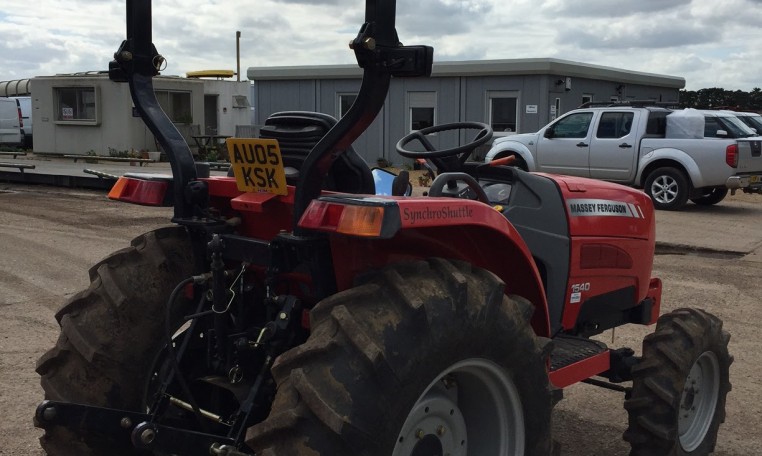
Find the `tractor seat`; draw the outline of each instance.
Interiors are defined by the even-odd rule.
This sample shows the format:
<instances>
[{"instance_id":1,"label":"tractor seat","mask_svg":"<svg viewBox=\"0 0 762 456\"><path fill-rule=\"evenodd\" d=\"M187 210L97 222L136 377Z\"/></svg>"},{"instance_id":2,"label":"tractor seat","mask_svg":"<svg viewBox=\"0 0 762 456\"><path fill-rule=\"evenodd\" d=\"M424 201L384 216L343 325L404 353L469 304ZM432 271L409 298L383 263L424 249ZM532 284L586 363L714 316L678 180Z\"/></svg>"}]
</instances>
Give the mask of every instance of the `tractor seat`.
<instances>
[{"instance_id":1,"label":"tractor seat","mask_svg":"<svg viewBox=\"0 0 762 456\"><path fill-rule=\"evenodd\" d=\"M300 111L286 111L272 114L260 129L260 138L276 139L279 144L285 167L287 168L287 182L293 186L297 183L302 165L313 148L337 122L335 118L324 113ZM358 193L375 194L375 185L370 169L363 159L350 147L334 161L324 183L323 188L327 190L350 193Z\"/></svg>"}]
</instances>

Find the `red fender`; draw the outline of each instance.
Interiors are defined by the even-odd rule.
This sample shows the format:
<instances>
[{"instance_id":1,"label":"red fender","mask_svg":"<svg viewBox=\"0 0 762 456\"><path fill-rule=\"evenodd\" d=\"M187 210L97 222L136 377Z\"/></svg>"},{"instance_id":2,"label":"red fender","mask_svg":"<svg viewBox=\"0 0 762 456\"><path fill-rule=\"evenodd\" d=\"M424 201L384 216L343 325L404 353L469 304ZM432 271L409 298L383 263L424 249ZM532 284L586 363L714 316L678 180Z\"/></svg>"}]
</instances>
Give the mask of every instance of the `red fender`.
<instances>
[{"instance_id":1,"label":"red fender","mask_svg":"<svg viewBox=\"0 0 762 456\"><path fill-rule=\"evenodd\" d=\"M354 278L359 274L394 262L439 257L465 261L492 272L506 283L506 294L514 294L522 296L534 304L536 309L532 319L532 325L538 335L549 337L549 320L546 297L539 272L528 248L518 232L502 214L490 206L473 200L441 198L396 198L400 215L400 228L396 235L389 239L374 239L337 235L330 236L337 284L340 291L352 287Z\"/></svg>"}]
</instances>

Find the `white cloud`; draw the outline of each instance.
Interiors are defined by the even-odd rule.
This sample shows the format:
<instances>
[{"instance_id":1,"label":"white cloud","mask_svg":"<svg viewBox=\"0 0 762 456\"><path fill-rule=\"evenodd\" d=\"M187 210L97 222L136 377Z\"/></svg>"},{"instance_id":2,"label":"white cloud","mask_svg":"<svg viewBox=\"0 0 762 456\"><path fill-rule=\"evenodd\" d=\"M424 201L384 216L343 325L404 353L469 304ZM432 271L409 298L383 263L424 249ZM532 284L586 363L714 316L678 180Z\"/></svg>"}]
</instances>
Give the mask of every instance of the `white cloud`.
<instances>
[{"instance_id":1,"label":"white cloud","mask_svg":"<svg viewBox=\"0 0 762 456\"><path fill-rule=\"evenodd\" d=\"M541 8L548 14L567 16L578 18L601 17L623 17L641 13L654 15L680 7L689 5L692 0L647 0L629 1L597 0L545 0Z\"/></svg>"},{"instance_id":2,"label":"white cloud","mask_svg":"<svg viewBox=\"0 0 762 456\"><path fill-rule=\"evenodd\" d=\"M685 77L689 89L718 86L734 90L762 86L762 27L762 0L639 0L397 0L397 22L400 39L406 44L433 44L437 60L557 57L594 64ZM154 44L168 60L167 75L202 69L235 69L235 30L241 30L242 71L251 66L296 65L354 63L354 58L347 46L363 22L364 6L363 0L153 0ZM0 81L34 76L107 69L109 61L125 35L125 0L72 0L65 2L49 0L4 0L0 18Z\"/></svg>"}]
</instances>

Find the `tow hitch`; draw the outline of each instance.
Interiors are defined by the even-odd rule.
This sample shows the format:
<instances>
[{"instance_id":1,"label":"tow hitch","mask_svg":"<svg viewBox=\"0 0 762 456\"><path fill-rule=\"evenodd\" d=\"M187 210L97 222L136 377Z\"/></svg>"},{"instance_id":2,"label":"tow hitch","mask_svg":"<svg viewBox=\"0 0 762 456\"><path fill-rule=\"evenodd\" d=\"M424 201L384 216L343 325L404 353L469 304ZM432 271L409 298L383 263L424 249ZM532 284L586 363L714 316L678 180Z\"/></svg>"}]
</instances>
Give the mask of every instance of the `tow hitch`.
<instances>
[{"instance_id":1,"label":"tow hitch","mask_svg":"<svg viewBox=\"0 0 762 456\"><path fill-rule=\"evenodd\" d=\"M124 446L132 445L136 449L155 451L161 453L206 456L210 455L237 456L248 454L240 452L233 439L223 436L191 431L153 423L151 415L136 412L52 401L43 401L37 408L35 415L35 424L42 428L61 426L73 431L85 430L89 433L106 435L116 444Z\"/></svg>"}]
</instances>

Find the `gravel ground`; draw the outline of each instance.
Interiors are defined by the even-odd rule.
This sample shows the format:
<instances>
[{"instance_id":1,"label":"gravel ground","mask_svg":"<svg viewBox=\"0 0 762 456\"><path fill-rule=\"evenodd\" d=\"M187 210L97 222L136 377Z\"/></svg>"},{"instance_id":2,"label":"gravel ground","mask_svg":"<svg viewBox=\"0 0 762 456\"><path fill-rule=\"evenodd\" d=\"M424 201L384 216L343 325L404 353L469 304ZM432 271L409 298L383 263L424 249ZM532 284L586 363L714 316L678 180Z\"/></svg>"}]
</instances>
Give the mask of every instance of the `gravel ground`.
<instances>
[{"instance_id":1,"label":"gravel ground","mask_svg":"<svg viewBox=\"0 0 762 456\"><path fill-rule=\"evenodd\" d=\"M0 309L0 404L6 416L0 423L0 455L44 455L37 442L41 433L31 425L34 408L43 396L34 367L39 356L54 344L59 329L52 315L66 298L87 286L87 269L110 252L125 246L136 235L166 224L172 215L170 209L141 207L107 201L102 193L53 188L3 185L0 190ZM762 444L762 413L760 380L756 368L762 364L762 357L757 342L760 324L759 307L761 255L681 254L671 253L656 256L654 274L664 281L663 311L685 306L701 307L720 316L732 335L730 349L736 360L731 369L732 391L728 397L727 420L721 429L716 454L722 456L758 455ZM621 437L626 425L622 394L586 385L577 385L566 390L564 400L557 406L554 418L556 438L562 443L562 455L625 455L629 449ZM691 229L701 230L700 218L730 210L736 214L744 214L743 223L762 240L762 230L757 229L762 213L762 197L741 195L729 199L716 208L690 210L676 216L657 217L659 233L675 229L684 240L692 237ZM599 337L611 346L629 346L639 351L640 341L651 328L631 327L605 333Z\"/></svg>"}]
</instances>

